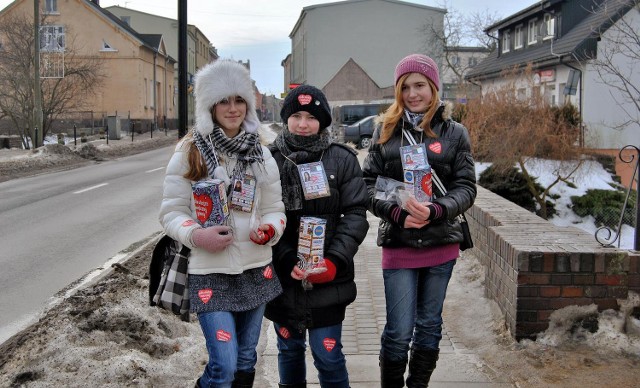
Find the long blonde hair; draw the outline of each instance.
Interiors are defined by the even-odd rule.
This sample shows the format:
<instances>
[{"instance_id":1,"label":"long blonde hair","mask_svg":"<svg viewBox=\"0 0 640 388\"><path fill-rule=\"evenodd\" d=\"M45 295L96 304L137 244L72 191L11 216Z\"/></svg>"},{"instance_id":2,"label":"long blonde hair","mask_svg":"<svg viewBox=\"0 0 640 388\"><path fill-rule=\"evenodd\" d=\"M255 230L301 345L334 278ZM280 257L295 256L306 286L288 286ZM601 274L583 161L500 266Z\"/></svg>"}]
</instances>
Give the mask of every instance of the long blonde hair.
<instances>
[{"instance_id":1,"label":"long blonde hair","mask_svg":"<svg viewBox=\"0 0 640 388\"><path fill-rule=\"evenodd\" d=\"M194 181L198 181L209 175L209 173L205 162L193 139L193 130L188 132L184 139L188 144L188 162L189 168L187 172L182 176L185 178Z\"/></svg>"},{"instance_id":2,"label":"long blonde hair","mask_svg":"<svg viewBox=\"0 0 640 388\"><path fill-rule=\"evenodd\" d=\"M407 73L400 77L395 87L395 100L388 109L384 113L382 129L378 143L383 144L387 142L393 135L396 126L403 116L405 107L404 106L402 96L402 86L411 73ZM437 88L430 79L426 78L432 93L432 98L429 104L422 120L418 126L423 129L426 137L436 138L437 136L432 130L430 124L440 105L440 101Z\"/></svg>"}]
</instances>

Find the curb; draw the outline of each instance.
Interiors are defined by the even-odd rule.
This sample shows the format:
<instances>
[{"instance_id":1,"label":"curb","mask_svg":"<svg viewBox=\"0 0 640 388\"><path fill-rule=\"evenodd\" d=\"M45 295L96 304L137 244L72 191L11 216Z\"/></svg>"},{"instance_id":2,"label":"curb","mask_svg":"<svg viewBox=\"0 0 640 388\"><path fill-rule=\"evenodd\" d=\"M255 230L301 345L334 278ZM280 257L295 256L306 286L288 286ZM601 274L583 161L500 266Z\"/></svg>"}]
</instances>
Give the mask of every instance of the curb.
<instances>
[{"instance_id":1,"label":"curb","mask_svg":"<svg viewBox=\"0 0 640 388\"><path fill-rule=\"evenodd\" d=\"M162 236L163 232L157 232L139 241L132 244L108 260L101 266L94 269L72 283L55 294L51 297L48 304L40 311L34 315L20 327L19 331L12 335L2 342L0 342L0 366L4 364L2 355L6 355L10 348L23 342L30 334L35 326L41 323L42 318L50 311L60 305L79 291L90 287L100 282L109 277L115 272L117 267L122 267L126 262L151 245L155 245Z\"/></svg>"}]
</instances>

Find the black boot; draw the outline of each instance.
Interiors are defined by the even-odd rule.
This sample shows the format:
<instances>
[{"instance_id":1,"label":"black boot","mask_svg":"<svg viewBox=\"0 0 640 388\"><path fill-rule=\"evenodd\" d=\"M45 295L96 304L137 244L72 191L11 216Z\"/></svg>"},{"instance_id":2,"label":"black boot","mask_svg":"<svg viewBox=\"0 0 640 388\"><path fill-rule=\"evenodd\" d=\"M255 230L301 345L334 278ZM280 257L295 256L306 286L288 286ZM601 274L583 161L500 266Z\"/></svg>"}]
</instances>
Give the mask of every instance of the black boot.
<instances>
[{"instance_id":1,"label":"black boot","mask_svg":"<svg viewBox=\"0 0 640 388\"><path fill-rule=\"evenodd\" d=\"M407 360L395 361L391 361L381 356L380 355L379 360L381 379L381 388L399 388L404 387L404 374L406 366Z\"/></svg>"},{"instance_id":2,"label":"black boot","mask_svg":"<svg viewBox=\"0 0 640 388\"><path fill-rule=\"evenodd\" d=\"M234 380L232 384L232 388L252 388L254 380L255 375L255 371L250 372L242 371L237 370L234 375Z\"/></svg>"},{"instance_id":3,"label":"black boot","mask_svg":"<svg viewBox=\"0 0 640 388\"><path fill-rule=\"evenodd\" d=\"M307 383L305 382L301 383L291 384L278 384L279 388L305 388L307 387Z\"/></svg>"},{"instance_id":4,"label":"black boot","mask_svg":"<svg viewBox=\"0 0 640 388\"><path fill-rule=\"evenodd\" d=\"M439 357L439 350L427 349L412 348L409 364L409 373L407 379L407 387L412 388L423 388L427 387L431 376L436 367L436 363Z\"/></svg>"},{"instance_id":5,"label":"black boot","mask_svg":"<svg viewBox=\"0 0 640 388\"><path fill-rule=\"evenodd\" d=\"M195 384L195 388L200 388L202 387L200 383L200 379L199 377Z\"/></svg>"}]
</instances>

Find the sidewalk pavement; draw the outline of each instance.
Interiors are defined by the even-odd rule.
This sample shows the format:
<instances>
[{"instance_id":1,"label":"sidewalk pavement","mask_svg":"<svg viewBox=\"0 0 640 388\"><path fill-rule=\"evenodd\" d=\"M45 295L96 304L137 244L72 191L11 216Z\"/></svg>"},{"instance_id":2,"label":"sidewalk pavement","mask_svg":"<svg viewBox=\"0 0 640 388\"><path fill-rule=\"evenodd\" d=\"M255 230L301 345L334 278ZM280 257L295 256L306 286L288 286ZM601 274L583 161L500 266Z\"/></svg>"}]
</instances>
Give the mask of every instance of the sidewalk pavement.
<instances>
[{"instance_id":1,"label":"sidewalk pavement","mask_svg":"<svg viewBox=\"0 0 640 388\"><path fill-rule=\"evenodd\" d=\"M348 307L343 325L343 344L352 388L368 388L380 386L380 376L378 362L380 339L386 320L384 290L380 262L381 250L376 244L378 219L367 212L370 229L355 258L356 281L358 289L358 295L355 301ZM515 387L512 383L491 381L489 377L479 369L477 358L472 349L466 348L461 338L454 332L447 330L447 319L445 318L442 339L440 345L440 357L429 386L435 388L500 388ZM272 322L266 321L258 350L259 358L257 367L256 386L265 387L277 387L278 375L276 337ZM317 375L309 349L307 355L307 375L308 387L319 387Z\"/></svg>"}]
</instances>

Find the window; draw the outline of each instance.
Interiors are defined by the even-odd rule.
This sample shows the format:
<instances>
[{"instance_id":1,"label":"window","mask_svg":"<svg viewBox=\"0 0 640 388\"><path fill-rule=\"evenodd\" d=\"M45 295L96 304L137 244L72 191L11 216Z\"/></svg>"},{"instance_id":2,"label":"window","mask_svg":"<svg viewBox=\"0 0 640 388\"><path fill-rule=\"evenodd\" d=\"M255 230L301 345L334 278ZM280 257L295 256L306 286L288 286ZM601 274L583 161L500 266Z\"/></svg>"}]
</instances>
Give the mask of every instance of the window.
<instances>
[{"instance_id":1,"label":"window","mask_svg":"<svg viewBox=\"0 0 640 388\"><path fill-rule=\"evenodd\" d=\"M478 58L474 57L469 57L468 60L468 67L472 67L476 66L478 62Z\"/></svg>"},{"instance_id":2,"label":"window","mask_svg":"<svg viewBox=\"0 0 640 388\"><path fill-rule=\"evenodd\" d=\"M126 24L127 26L131 26L131 19L130 21L131 17L129 16L121 16L121 18L122 22Z\"/></svg>"},{"instance_id":3,"label":"window","mask_svg":"<svg viewBox=\"0 0 640 388\"><path fill-rule=\"evenodd\" d=\"M102 46L100 50L101 51L118 51L110 45L107 41L103 39L102 42Z\"/></svg>"},{"instance_id":4,"label":"window","mask_svg":"<svg viewBox=\"0 0 640 388\"><path fill-rule=\"evenodd\" d=\"M44 13L47 14L58 13L57 4L57 0L45 0L45 4Z\"/></svg>"},{"instance_id":5,"label":"window","mask_svg":"<svg viewBox=\"0 0 640 388\"><path fill-rule=\"evenodd\" d=\"M545 14L544 17L544 26L545 32L544 30L543 38L544 40L551 39L555 36L555 17L550 14Z\"/></svg>"},{"instance_id":6,"label":"window","mask_svg":"<svg viewBox=\"0 0 640 388\"><path fill-rule=\"evenodd\" d=\"M531 45L537 43L536 19L529 21L528 26L528 44Z\"/></svg>"},{"instance_id":7,"label":"window","mask_svg":"<svg viewBox=\"0 0 640 388\"><path fill-rule=\"evenodd\" d=\"M459 57L454 55L454 56L451 57L451 64L454 66L456 66L460 64L460 59Z\"/></svg>"},{"instance_id":8,"label":"window","mask_svg":"<svg viewBox=\"0 0 640 388\"><path fill-rule=\"evenodd\" d=\"M64 26L48 25L50 26L42 26L40 30L40 50L46 52L59 52L65 50L65 30Z\"/></svg>"},{"instance_id":9,"label":"window","mask_svg":"<svg viewBox=\"0 0 640 388\"><path fill-rule=\"evenodd\" d=\"M4 48L2 40L0 40L0 52L4 51Z\"/></svg>"},{"instance_id":10,"label":"window","mask_svg":"<svg viewBox=\"0 0 640 388\"><path fill-rule=\"evenodd\" d=\"M524 34L522 26L519 26L515 27L515 36L514 47L515 49L519 49L523 47L523 40L524 42L523 36Z\"/></svg>"},{"instance_id":11,"label":"window","mask_svg":"<svg viewBox=\"0 0 640 388\"><path fill-rule=\"evenodd\" d=\"M506 53L510 51L510 33L509 31L505 31L503 32L502 47L502 53Z\"/></svg>"}]
</instances>

